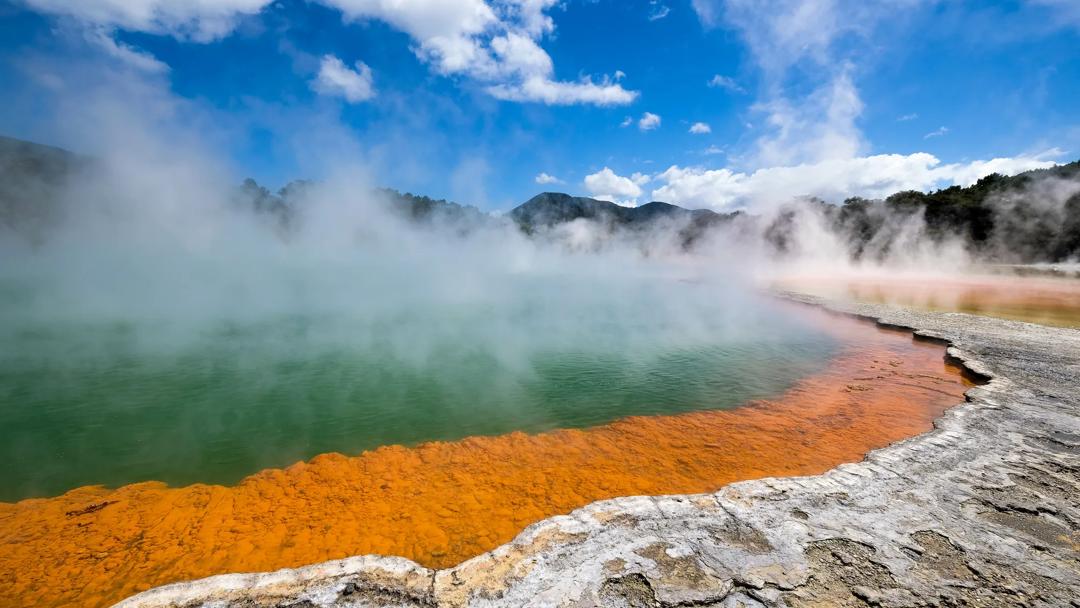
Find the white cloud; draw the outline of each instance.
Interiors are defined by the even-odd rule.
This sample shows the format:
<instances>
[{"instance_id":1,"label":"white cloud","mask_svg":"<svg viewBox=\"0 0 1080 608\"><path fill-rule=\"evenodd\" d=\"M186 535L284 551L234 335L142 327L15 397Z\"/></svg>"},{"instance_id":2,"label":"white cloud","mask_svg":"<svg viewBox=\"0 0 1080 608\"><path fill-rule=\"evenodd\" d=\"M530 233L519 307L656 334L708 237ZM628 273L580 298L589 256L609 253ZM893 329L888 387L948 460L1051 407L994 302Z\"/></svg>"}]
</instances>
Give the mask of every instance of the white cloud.
<instances>
[{"instance_id":1,"label":"white cloud","mask_svg":"<svg viewBox=\"0 0 1080 608\"><path fill-rule=\"evenodd\" d=\"M337 57L330 55L325 55L322 59L317 77L312 83L312 88L320 94L331 96L339 96L351 103L358 103L371 99L375 94L371 70L367 65L359 61L355 65L355 70L349 68Z\"/></svg>"},{"instance_id":2,"label":"white cloud","mask_svg":"<svg viewBox=\"0 0 1080 608\"><path fill-rule=\"evenodd\" d=\"M641 186L650 181L651 177L641 173L635 173L629 177L619 176L606 165L602 170L584 177L584 184L587 192L595 198L612 202L625 206L637 206L637 200L643 193Z\"/></svg>"},{"instance_id":3,"label":"white cloud","mask_svg":"<svg viewBox=\"0 0 1080 608\"><path fill-rule=\"evenodd\" d=\"M895 119L899 122L904 122L914 120L918 118L918 113L910 113L900 116Z\"/></svg>"},{"instance_id":4,"label":"white cloud","mask_svg":"<svg viewBox=\"0 0 1080 608\"><path fill-rule=\"evenodd\" d=\"M651 0L650 4L652 7L648 16L649 21L656 21L665 18L669 14L671 9L667 6L655 0Z\"/></svg>"},{"instance_id":5,"label":"white cloud","mask_svg":"<svg viewBox=\"0 0 1080 608\"><path fill-rule=\"evenodd\" d=\"M929 139L942 136L948 133L949 129L944 126L942 126L937 129L924 135L924 139Z\"/></svg>"},{"instance_id":6,"label":"white cloud","mask_svg":"<svg viewBox=\"0 0 1080 608\"><path fill-rule=\"evenodd\" d=\"M834 0L777 0L764 7L758 2L751 0L727 0L722 3L715 0L695 0L693 4L705 26L716 26L722 18L740 30L758 61L765 68L767 73L780 71L804 56L822 57L832 40L846 24L838 17Z\"/></svg>"},{"instance_id":7,"label":"white cloud","mask_svg":"<svg viewBox=\"0 0 1080 608\"><path fill-rule=\"evenodd\" d=\"M169 71L169 66L159 60L151 54L137 49L129 45L118 41L103 27L87 28L85 33L87 41L102 50L109 56L129 66L146 73L159 74Z\"/></svg>"},{"instance_id":8,"label":"white cloud","mask_svg":"<svg viewBox=\"0 0 1080 608\"><path fill-rule=\"evenodd\" d=\"M613 76L613 80L617 82L621 80L626 77L626 73L621 70L616 70Z\"/></svg>"},{"instance_id":9,"label":"white cloud","mask_svg":"<svg viewBox=\"0 0 1080 608\"><path fill-rule=\"evenodd\" d=\"M496 3L500 10L507 15L507 19L521 24L522 29L534 37L539 37L555 30L554 20L544 12L557 5L559 0L503 0Z\"/></svg>"},{"instance_id":10,"label":"white cloud","mask_svg":"<svg viewBox=\"0 0 1080 608\"><path fill-rule=\"evenodd\" d=\"M493 52L498 61L492 69L499 70L506 74L514 74L524 76L540 74L551 74L554 69L551 58L532 38L516 33L511 32L504 35L492 38L490 45Z\"/></svg>"},{"instance_id":11,"label":"white cloud","mask_svg":"<svg viewBox=\"0 0 1080 608\"><path fill-rule=\"evenodd\" d=\"M554 78L554 67L551 58L538 44L539 39L554 30L554 21L544 12L556 4L556 0L503 0L489 4L483 0L318 0L341 9L348 19L378 18L406 32L420 44L416 53L444 74L464 74L486 84L485 90L497 99L521 102L536 102L552 105L586 104L604 106L629 104L638 96L637 92L624 89L616 80L605 77L598 83L586 76L574 81L561 81Z\"/></svg>"},{"instance_id":12,"label":"white cloud","mask_svg":"<svg viewBox=\"0 0 1080 608\"><path fill-rule=\"evenodd\" d=\"M705 27L717 26L722 22L739 33L749 48L750 55L761 71L763 97L752 108L764 114L764 126L756 138L754 155L744 155L757 167L814 163L828 160L857 158L869 148L857 123L863 111L863 104L852 75L860 72L854 62L874 50L866 48L884 24L899 27L907 9L923 0L771 0L763 4L758 0L694 0L692 4ZM803 87L791 87L792 82L819 83L808 94ZM790 71L799 71L799 79L791 78ZM718 87L727 82L722 78L715 81Z\"/></svg>"},{"instance_id":13,"label":"white cloud","mask_svg":"<svg viewBox=\"0 0 1080 608\"><path fill-rule=\"evenodd\" d=\"M488 87L486 91L494 97L507 101L540 102L550 105L564 105L587 104L602 106L624 105L632 102L639 94L635 91L628 91L619 85L606 80L598 84L587 78L576 82L553 81L543 77L534 76L516 84L499 84Z\"/></svg>"},{"instance_id":14,"label":"white cloud","mask_svg":"<svg viewBox=\"0 0 1080 608\"><path fill-rule=\"evenodd\" d=\"M1053 159L1059 159L1065 155L1065 151L1058 148L1051 148L1037 154L995 158L988 160L977 160L966 163L960 163L943 166L943 171L949 174L954 184L964 186L973 184L983 177L992 173L1011 175L1030 170L1048 167L1054 165Z\"/></svg>"},{"instance_id":15,"label":"white cloud","mask_svg":"<svg viewBox=\"0 0 1080 608\"><path fill-rule=\"evenodd\" d=\"M1008 173L1049 166L1056 152L946 165L929 153L865 155L869 147L858 125L864 106L851 74L859 73L854 62L867 52L867 44L886 23L891 28L900 27L906 9L917 5L920 0L772 0L764 6L758 0L693 0L692 4L705 27L718 26L721 21L741 34L762 73L765 97L752 107L765 118L752 155L746 155L752 170L715 169L673 166L656 176L657 186L652 193L653 199L722 210L767 205L786 201L798 196L816 196L837 202L850 196L883 197L904 189L926 190L954 184L966 185L993 171ZM791 91L791 71L799 71L799 81L820 83L808 93ZM900 121L915 120L916 115L899 116Z\"/></svg>"},{"instance_id":16,"label":"white cloud","mask_svg":"<svg viewBox=\"0 0 1080 608\"><path fill-rule=\"evenodd\" d=\"M661 118L659 115L649 112L645 112L639 120L638 125L639 129L643 131L658 129L661 123Z\"/></svg>"},{"instance_id":17,"label":"white cloud","mask_svg":"<svg viewBox=\"0 0 1080 608\"><path fill-rule=\"evenodd\" d=\"M707 27L713 27L719 23L721 17L720 2L717 0L692 0L691 4L703 25Z\"/></svg>"},{"instance_id":18,"label":"white cloud","mask_svg":"<svg viewBox=\"0 0 1080 608\"><path fill-rule=\"evenodd\" d=\"M760 0L693 0L692 5L704 25L711 28L724 20L741 32L756 60L769 78L776 79L789 67L804 59L809 59L825 67L833 63L833 46L835 41L852 33L869 39L877 26L883 23L895 23L904 8L917 6L921 0L879 0L875 2L860 0L772 0L763 6Z\"/></svg>"},{"instance_id":19,"label":"white cloud","mask_svg":"<svg viewBox=\"0 0 1080 608\"><path fill-rule=\"evenodd\" d=\"M1051 149L1039 154L944 165L933 155L923 152L906 155L893 154L843 159L826 160L815 163L765 168L752 172L672 166L654 178L664 184L652 191L652 198L682 205L727 210L748 207L766 207L788 201L797 196L816 196L836 203L850 196L881 198L902 190L925 190L952 185L969 185L986 175L995 172L1010 174L1054 165L1051 159L1062 155L1059 149Z\"/></svg>"},{"instance_id":20,"label":"white cloud","mask_svg":"<svg viewBox=\"0 0 1080 608\"><path fill-rule=\"evenodd\" d=\"M206 0L189 2L182 0L23 0L27 5L36 10L73 18L78 21L108 29L121 29L171 35L201 41L209 41L223 37L232 31L241 16L259 13L272 0Z\"/></svg>"},{"instance_id":21,"label":"white cloud","mask_svg":"<svg viewBox=\"0 0 1080 608\"><path fill-rule=\"evenodd\" d=\"M564 183L562 180L545 172L541 172L535 177L534 181L538 184L544 185L551 184L560 184Z\"/></svg>"},{"instance_id":22,"label":"white cloud","mask_svg":"<svg viewBox=\"0 0 1080 608\"><path fill-rule=\"evenodd\" d=\"M724 153L723 149L715 145L711 145L701 152L704 155L713 155L720 154Z\"/></svg>"},{"instance_id":23,"label":"white cloud","mask_svg":"<svg viewBox=\"0 0 1080 608\"><path fill-rule=\"evenodd\" d=\"M413 52L437 72L446 75L465 75L482 83L487 91L503 100L557 104L621 105L630 103L639 95L606 78L596 84L587 76L574 81L557 81L551 57L537 44L540 39L554 30L554 21L546 13L558 0L312 0L340 11L345 21L380 20L407 34L416 42ZM25 0L33 9L72 18L91 27L149 32L208 42L229 34L242 16L259 13L272 0Z\"/></svg>"},{"instance_id":24,"label":"white cloud","mask_svg":"<svg viewBox=\"0 0 1080 608\"><path fill-rule=\"evenodd\" d=\"M483 0L317 0L323 4L338 9L349 22L370 19L381 20L406 33L420 44L416 53L429 61L442 73L454 73L478 69L492 62L491 54L478 37L500 22L493 8Z\"/></svg>"},{"instance_id":25,"label":"white cloud","mask_svg":"<svg viewBox=\"0 0 1080 608\"><path fill-rule=\"evenodd\" d=\"M703 122L695 122L689 129L688 133L695 134L706 134L711 133L711 127L707 124Z\"/></svg>"},{"instance_id":26,"label":"white cloud","mask_svg":"<svg viewBox=\"0 0 1080 608\"><path fill-rule=\"evenodd\" d=\"M624 128L629 126L633 123L633 119L630 115L624 118L624 119L620 124L620 128Z\"/></svg>"},{"instance_id":27,"label":"white cloud","mask_svg":"<svg viewBox=\"0 0 1080 608\"><path fill-rule=\"evenodd\" d=\"M757 161L762 166L790 165L857 157L867 146L856 123L863 110L863 105L854 84L845 70L797 104L782 98L755 105L754 109L765 114L767 130L756 142Z\"/></svg>"},{"instance_id":28,"label":"white cloud","mask_svg":"<svg viewBox=\"0 0 1080 608\"><path fill-rule=\"evenodd\" d=\"M709 88L722 88L735 93L742 93L746 91L735 80L730 77L718 74L716 74L706 83Z\"/></svg>"}]
</instances>

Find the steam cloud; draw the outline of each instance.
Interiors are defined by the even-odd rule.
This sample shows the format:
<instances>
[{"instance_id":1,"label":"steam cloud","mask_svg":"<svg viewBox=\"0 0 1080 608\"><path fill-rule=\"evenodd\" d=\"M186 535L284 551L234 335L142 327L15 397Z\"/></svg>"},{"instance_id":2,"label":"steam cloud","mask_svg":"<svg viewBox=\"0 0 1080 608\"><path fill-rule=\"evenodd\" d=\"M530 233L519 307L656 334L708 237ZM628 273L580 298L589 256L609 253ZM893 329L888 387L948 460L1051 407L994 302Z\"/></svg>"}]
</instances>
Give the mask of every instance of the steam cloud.
<instances>
[{"instance_id":1,"label":"steam cloud","mask_svg":"<svg viewBox=\"0 0 1080 608\"><path fill-rule=\"evenodd\" d=\"M284 230L280 215L257 212L238 190L236 180L216 151L216 136L198 136L211 121L143 79L120 79L57 107L57 120L79 132L81 141L96 142L96 158L83 161L74 175L54 181L49 206L39 184L13 194L29 208L8 210L0 236L0 281L34 286L32 302L5 313L25 321L131 319L148 321L255 319L284 314L340 315L372 326L408 318L389 345L405 358L431 357L430 344L462 338L453 334L467 327L472 339L487 333L488 349L508 352L529 333L541 336L552 347L579 339L583 328L571 320L610 318L620 326L636 327L663 319L672 337L701 336L702 324L723 324L734 334L745 334L758 300L753 288L781 276L796 274L963 271L980 259L1016 261L1031 257L1011 234L1035 235L1066 224L1064 235L1079 233L1076 179L1036 179L1022 191L1000 196L992 204L999 227L979 252L962 236L929 225L922 211L859 200L839 211L811 201L774 205L764 215L738 214L702 232L687 220L663 219L630 229L603 221L577 220L526 235L505 216L485 216L467 221L442 219L419 224L401 213L363 162L348 162L332 155L340 146L312 150L324 162L321 179L291 193L288 226ZM463 324L416 323L434 309L473 320ZM709 285L690 298L674 285Z\"/></svg>"}]
</instances>

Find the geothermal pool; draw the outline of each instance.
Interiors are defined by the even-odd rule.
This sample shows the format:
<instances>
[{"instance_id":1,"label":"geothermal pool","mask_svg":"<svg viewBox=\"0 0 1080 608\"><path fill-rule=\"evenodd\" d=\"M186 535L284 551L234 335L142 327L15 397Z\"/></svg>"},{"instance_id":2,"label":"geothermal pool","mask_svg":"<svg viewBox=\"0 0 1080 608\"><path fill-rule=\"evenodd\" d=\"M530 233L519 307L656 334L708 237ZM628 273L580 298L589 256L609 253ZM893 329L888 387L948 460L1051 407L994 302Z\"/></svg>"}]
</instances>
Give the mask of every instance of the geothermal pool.
<instances>
[{"instance_id":1,"label":"geothermal pool","mask_svg":"<svg viewBox=\"0 0 1080 608\"><path fill-rule=\"evenodd\" d=\"M232 238L208 247L131 245L94 241L90 257L79 247L46 249L0 270L0 493L0 597L35 606L105 606L152 586L228 572L271 570L361 554L399 555L433 567L447 567L508 542L529 524L603 499L630 495L709 492L740 479L817 473L929 428L943 410L961 401L967 380L944 360L944 346L758 293L741 276L701 261L647 257L628 250L580 255L511 240L426 242L434 237L402 231L397 240L363 240L323 249L320 241L226 249Z\"/></svg>"},{"instance_id":2,"label":"geothermal pool","mask_svg":"<svg viewBox=\"0 0 1080 608\"><path fill-rule=\"evenodd\" d=\"M286 466L327 452L354 454L384 445L594 426L632 415L653 415L726 408L780 394L801 378L821 370L838 349L838 339L796 310L763 298L730 294L706 284L675 281L659 285L662 296L639 284L627 289L633 311L594 308L547 306L539 294L504 307L445 306L433 311L400 307L362 314L269 314L257 318L137 319L36 317L18 308L27 302L8 293L0 343L0 501L56 495L81 485L118 485L156 479L176 486L200 482L230 484L265 468ZM672 296L689 305L686 311L671 310Z\"/></svg>"},{"instance_id":3,"label":"geothermal pool","mask_svg":"<svg viewBox=\"0 0 1080 608\"><path fill-rule=\"evenodd\" d=\"M283 355L292 349L268 349L242 367L237 345L212 358L199 381L218 378L219 386L196 400L199 382L167 379L201 369L192 351L162 351L153 375L141 367L101 370L102 395L137 379L144 387L108 407L127 415L101 418L78 409L72 385L87 391L93 373L71 374L67 391L38 386L97 434L84 442L118 441L123 449L99 444L116 462L87 452L93 467L49 452L46 428L36 453L51 465L50 478L99 483L106 473L122 480L155 470L193 477L253 475L221 485L168 485L158 480L109 489L95 484L69 489L60 496L0 504L0 572L0 595L27 606L106 606L136 592L165 583L228 572L269 570L368 553L405 556L428 566L446 567L505 543L532 522L602 499L627 495L708 492L734 481L765 476L811 474L861 458L867 451L927 430L943 410L959 402L969 383L945 359L942 345L912 340L911 334L797 305L755 298L756 307L739 306L738 323L718 312L715 326L699 326L697 332L649 330L596 332L575 351L544 352L507 369L459 357L425 369L441 380L425 388L408 390L417 379L412 359L407 376L360 374L349 392L326 389L355 377L341 369L376 359L321 355L319 368L337 368L330 376ZM242 472L244 466L284 461L281 449L316 452L327 446L383 445L367 452L356 446L281 468ZM228 385L265 382L283 394L261 402L255 397L271 393ZM154 453L155 448L182 462L176 466L160 456L143 456L130 465L123 456ZM409 446L387 445L389 435L414 443L441 436L451 439ZM232 427L214 412L244 406ZM30 471L15 479L25 488L44 479ZM456 395L476 383L493 394ZM329 402L363 394L368 397L334 408ZM518 398L507 404L514 416L498 411L499 398ZM423 405L422 415L398 411L412 403ZM252 371L267 361L277 362L266 375ZM261 341L236 331L240 344ZM62 414L36 424L64 424ZM294 414L285 405L290 399L302 400ZM457 415L438 417L451 402ZM61 349L38 347L62 360ZM268 407L280 417L255 415ZM196 440L202 428L214 439ZM263 426L245 432L252 419ZM73 438L56 445L83 445ZM470 420L466 413L493 420Z\"/></svg>"}]
</instances>

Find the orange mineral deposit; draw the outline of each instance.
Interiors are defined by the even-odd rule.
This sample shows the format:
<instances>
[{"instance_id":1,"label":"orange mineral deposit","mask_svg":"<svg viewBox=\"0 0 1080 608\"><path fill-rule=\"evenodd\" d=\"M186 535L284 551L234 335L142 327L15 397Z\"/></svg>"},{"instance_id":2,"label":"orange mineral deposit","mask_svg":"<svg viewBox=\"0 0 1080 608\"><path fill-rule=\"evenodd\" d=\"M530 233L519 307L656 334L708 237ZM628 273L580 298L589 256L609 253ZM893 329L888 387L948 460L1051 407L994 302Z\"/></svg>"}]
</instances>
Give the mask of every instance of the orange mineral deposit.
<instances>
[{"instance_id":1,"label":"orange mineral deposit","mask_svg":"<svg viewBox=\"0 0 1080 608\"><path fill-rule=\"evenodd\" d=\"M132 594L165 583L229 572L272 570L361 554L401 555L432 567L447 567L509 541L527 525L600 499L629 495L711 492L732 481L772 476L816 474L844 462L857 461L870 450L925 431L945 409L961 401L967 384L959 369L945 363L941 345L913 341L910 334L876 329L864 322L838 317L827 322L844 338L844 348L822 373L804 379L774 400L750 403L732 410L703 411L675 416L635 417L592 428L432 442L412 448L388 446L354 456L326 454L288 468L262 471L230 487L205 485L171 488L155 481L116 488L81 487L54 498L0 504L0 603L15 606L106 606Z\"/></svg>"}]
</instances>

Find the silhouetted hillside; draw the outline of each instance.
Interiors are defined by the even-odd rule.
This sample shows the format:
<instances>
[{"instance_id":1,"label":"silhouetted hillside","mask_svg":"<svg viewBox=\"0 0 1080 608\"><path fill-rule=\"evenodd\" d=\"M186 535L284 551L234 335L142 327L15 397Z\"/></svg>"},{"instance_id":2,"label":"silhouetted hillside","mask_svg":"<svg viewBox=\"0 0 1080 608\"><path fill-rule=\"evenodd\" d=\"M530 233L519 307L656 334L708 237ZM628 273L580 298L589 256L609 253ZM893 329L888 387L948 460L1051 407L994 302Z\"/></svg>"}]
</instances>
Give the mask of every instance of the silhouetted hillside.
<instances>
[{"instance_id":1,"label":"silhouetted hillside","mask_svg":"<svg viewBox=\"0 0 1080 608\"><path fill-rule=\"evenodd\" d=\"M525 232L530 235L542 228L550 228L556 225L580 219L596 221L611 231L621 230L644 231L655 229L675 230L683 247L689 248L708 231L727 222L741 214L721 214L705 209L691 210L657 200L637 207L624 207L611 202L584 197L574 197L564 193L546 192L536 196L511 211L509 217Z\"/></svg>"},{"instance_id":2,"label":"silhouetted hillside","mask_svg":"<svg viewBox=\"0 0 1080 608\"><path fill-rule=\"evenodd\" d=\"M87 164L87 160L63 149L0 136L0 226L10 229L18 229L37 241L50 222L54 221L59 213L59 200L68 181L75 172Z\"/></svg>"},{"instance_id":3,"label":"silhouetted hillside","mask_svg":"<svg viewBox=\"0 0 1080 608\"><path fill-rule=\"evenodd\" d=\"M546 192L537 195L511 211L510 216L517 224L530 231L542 226L550 226L579 219L587 219L628 225L647 223L658 219L695 220L706 223L727 217L710 210L690 210L674 205L662 202L651 202L638 207L625 207L606 201L584 197L575 197L567 194L554 192Z\"/></svg>"},{"instance_id":4,"label":"silhouetted hillside","mask_svg":"<svg viewBox=\"0 0 1080 608\"><path fill-rule=\"evenodd\" d=\"M385 188L378 188L373 193L375 202L388 204L391 211L410 221L420 224L451 226L460 231L466 231L491 219L489 215L472 206L466 206L447 201ZM272 220L283 234L291 230L299 219L304 205L304 195L313 183L306 180L295 180L274 193L248 177L234 195L234 203L249 207L258 214L266 216Z\"/></svg>"},{"instance_id":5,"label":"silhouetted hillside","mask_svg":"<svg viewBox=\"0 0 1080 608\"><path fill-rule=\"evenodd\" d=\"M800 203L816 209L824 215L831 230L844 238L853 259L879 259L887 256L917 229L921 237L937 243L952 241L960 243L977 258L987 261L1024 263L1033 262L1061 262L1080 258L1080 161L1010 176L990 174L969 187L952 186L929 193L905 190L878 201L852 197L837 206L817 199ZM778 251L785 252L798 228L798 204L788 205L765 229L764 235Z\"/></svg>"}]
</instances>

